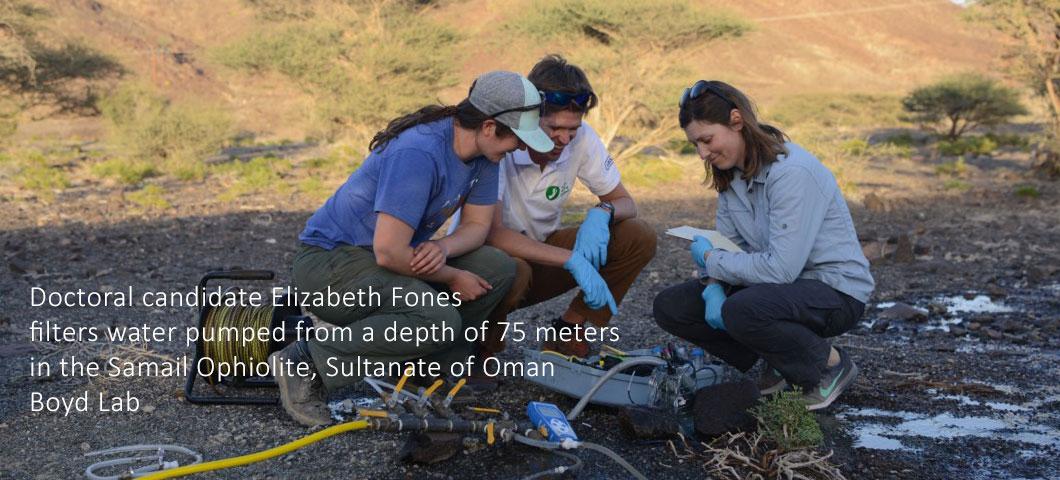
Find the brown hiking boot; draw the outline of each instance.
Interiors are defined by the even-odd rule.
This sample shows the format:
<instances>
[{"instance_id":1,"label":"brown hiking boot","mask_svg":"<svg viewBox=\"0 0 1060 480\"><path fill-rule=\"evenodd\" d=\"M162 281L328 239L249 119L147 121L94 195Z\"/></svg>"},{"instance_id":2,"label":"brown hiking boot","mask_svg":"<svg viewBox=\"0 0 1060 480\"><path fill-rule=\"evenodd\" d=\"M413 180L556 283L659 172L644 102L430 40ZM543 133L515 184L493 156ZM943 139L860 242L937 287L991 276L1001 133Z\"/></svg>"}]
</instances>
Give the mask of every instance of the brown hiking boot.
<instances>
[{"instance_id":1,"label":"brown hiking boot","mask_svg":"<svg viewBox=\"0 0 1060 480\"><path fill-rule=\"evenodd\" d=\"M304 362L313 365L304 342L295 342L269 356L269 363L280 394L281 403L285 411L300 424L311 427L332 423L331 413L326 403L326 395L322 380L314 367L309 376L298 376L293 373L299 363Z\"/></svg>"},{"instance_id":2,"label":"brown hiking boot","mask_svg":"<svg viewBox=\"0 0 1060 480\"><path fill-rule=\"evenodd\" d=\"M552 323L552 328L556 332L549 332L549 340L542 342L542 350L554 351L564 355L582 358L589 356L591 349L589 343L584 340L584 327L580 324L571 324L564 321L560 318L555 318Z\"/></svg>"}]
</instances>

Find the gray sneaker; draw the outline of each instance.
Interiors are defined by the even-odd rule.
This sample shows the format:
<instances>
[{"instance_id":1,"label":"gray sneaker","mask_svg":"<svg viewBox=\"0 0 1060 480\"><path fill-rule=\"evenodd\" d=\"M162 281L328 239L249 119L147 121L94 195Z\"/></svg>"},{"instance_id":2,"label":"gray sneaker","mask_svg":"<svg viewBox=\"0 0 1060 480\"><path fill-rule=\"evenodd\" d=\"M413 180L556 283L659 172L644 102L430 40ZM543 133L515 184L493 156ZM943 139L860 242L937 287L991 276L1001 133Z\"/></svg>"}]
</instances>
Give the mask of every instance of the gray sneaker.
<instances>
[{"instance_id":1,"label":"gray sneaker","mask_svg":"<svg viewBox=\"0 0 1060 480\"><path fill-rule=\"evenodd\" d=\"M775 369L767 365L759 378L757 383L761 396L769 396L786 388L788 384L782 375Z\"/></svg>"},{"instance_id":2,"label":"gray sneaker","mask_svg":"<svg viewBox=\"0 0 1060 480\"><path fill-rule=\"evenodd\" d=\"M851 384L858 374L858 369L849 356L844 350L837 348L841 359L838 364L827 369L823 375L819 385L811 391L805 392L802 399L807 405L808 410L819 410L827 407Z\"/></svg>"},{"instance_id":3,"label":"gray sneaker","mask_svg":"<svg viewBox=\"0 0 1060 480\"><path fill-rule=\"evenodd\" d=\"M280 395L282 407L295 420L305 426L311 427L329 424L332 420L330 410L327 406L325 393L322 380L313 367L311 376L302 376L292 375L292 370L301 362L305 362L312 366L312 360L303 342L293 342L285 348L270 355L269 361Z\"/></svg>"}]
</instances>

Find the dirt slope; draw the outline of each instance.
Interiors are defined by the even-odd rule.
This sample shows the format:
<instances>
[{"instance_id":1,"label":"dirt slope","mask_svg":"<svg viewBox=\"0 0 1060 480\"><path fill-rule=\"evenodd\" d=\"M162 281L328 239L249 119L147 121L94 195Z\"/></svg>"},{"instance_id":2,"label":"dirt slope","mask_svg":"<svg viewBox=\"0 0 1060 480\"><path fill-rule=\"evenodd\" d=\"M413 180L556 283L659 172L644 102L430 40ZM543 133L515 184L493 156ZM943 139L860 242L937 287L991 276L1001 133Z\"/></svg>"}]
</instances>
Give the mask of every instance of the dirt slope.
<instances>
[{"instance_id":1,"label":"dirt slope","mask_svg":"<svg viewBox=\"0 0 1060 480\"><path fill-rule=\"evenodd\" d=\"M763 104L789 93L826 92L898 93L947 73L964 70L992 71L1000 49L991 32L960 20L962 8L948 1L899 2L798 0L776 1L711 1L707 3L753 21L756 29L743 37L715 42L687 63L697 76L725 79L742 85ZM53 14L49 22L55 29L114 56L136 77L155 86L173 98L199 98L222 103L233 113L240 128L266 137L296 139L305 134L305 118L313 100L290 81L277 75L261 76L232 71L211 62L206 52L249 33L259 21L248 2L237 0L189 0L176 3L165 0L45 0L42 5ZM422 14L458 28L465 36L459 71L462 86L480 71L498 68L524 70L545 52L571 53L563 45L543 44L531 49L506 50L490 41L501 25L533 5L530 0L469 0L448 2L424 10ZM63 137L64 123L41 119L23 126L20 137L26 138L43 133Z\"/></svg>"}]
</instances>

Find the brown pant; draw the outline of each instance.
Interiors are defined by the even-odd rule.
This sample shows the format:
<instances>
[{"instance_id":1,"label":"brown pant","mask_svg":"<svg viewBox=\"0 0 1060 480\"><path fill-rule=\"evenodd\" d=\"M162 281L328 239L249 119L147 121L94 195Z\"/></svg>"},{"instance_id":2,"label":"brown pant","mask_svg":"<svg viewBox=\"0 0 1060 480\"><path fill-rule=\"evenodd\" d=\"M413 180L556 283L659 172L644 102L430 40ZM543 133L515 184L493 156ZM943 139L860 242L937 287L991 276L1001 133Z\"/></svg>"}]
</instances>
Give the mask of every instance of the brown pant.
<instances>
[{"instance_id":1,"label":"brown pant","mask_svg":"<svg viewBox=\"0 0 1060 480\"><path fill-rule=\"evenodd\" d=\"M577 286L571 274L563 268L531 263L516 257L516 277L507 295L488 318L489 327L481 347L485 352L494 353L505 350L503 336L505 329L497 324L506 321L507 315L512 311L548 300L564 293ZM612 227L608 245L607 262L600 270L600 274L607 284L618 305L642 269L655 256L657 240L655 231L645 222L639 219L626 219ZM607 307L597 310L590 309L584 302L583 295L580 291L570 304L570 309L600 327L607 325L611 317L611 312ZM544 242L550 245L573 250L578 228L565 228L552 233Z\"/></svg>"}]
</instances>

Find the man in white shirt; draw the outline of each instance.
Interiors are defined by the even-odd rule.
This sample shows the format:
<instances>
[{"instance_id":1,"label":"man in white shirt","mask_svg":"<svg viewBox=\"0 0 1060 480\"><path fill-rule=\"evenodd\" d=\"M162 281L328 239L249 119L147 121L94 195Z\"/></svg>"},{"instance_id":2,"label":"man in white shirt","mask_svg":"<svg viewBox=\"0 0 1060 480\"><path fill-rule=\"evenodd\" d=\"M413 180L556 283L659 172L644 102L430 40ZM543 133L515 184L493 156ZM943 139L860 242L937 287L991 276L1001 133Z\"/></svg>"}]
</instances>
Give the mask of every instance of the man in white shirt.
<instances>
[{"instance_id":1,"label":"man in white shirt","mask_svg":"<svg viewBox=\"0 0 1060 480\"><path fill-rule=\"evenodd\" d=\"M582 326L587 320L597 327L606 326L637 275L656 253L656 232L637 217L636 203L622 184L616 165L596 132L582 120L585 113L596 106L598 100L583 71L556 55L549 55L536 64L527 77L542 93L543 103L540 125L556 145L548 154L518 150L505 156L501 162L499 200L487 243L504 251L516 259L517 275L510 292L490 317L490 326L479 355L490 355L504 349L504 322L509 311L541 302L562 294L577 286L581 291L562 314L552 321L558 340L545 342L541 348L581 357L587 356L590 349ZM583 223L577 228L560 228L563 207L577 179L599 198L600 203L589 210Z\"/></svg>"}]
</instances>

